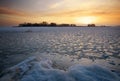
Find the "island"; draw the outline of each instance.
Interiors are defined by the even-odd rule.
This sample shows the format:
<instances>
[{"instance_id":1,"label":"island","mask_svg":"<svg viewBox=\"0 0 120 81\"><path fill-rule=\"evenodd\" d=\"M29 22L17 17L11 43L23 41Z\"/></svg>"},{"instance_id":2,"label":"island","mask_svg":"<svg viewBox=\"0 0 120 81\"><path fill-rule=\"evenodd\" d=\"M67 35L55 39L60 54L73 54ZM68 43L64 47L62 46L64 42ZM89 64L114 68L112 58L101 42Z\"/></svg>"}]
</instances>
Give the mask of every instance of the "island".
<instances>
[{"instance_id":1,"label":"island","mask_svg":"<svg viewBox=\"0 0 120 81\"><path fill-rule=\"evenodd\" d=\"M44 21L40 23L23 23L18 25L18 27L44 27L42 26L47 27L76 27L78 25L74 24L69 24L65 23L59 24L53 22L49 23L45 21Z\"/></svg>"}]
</instances>

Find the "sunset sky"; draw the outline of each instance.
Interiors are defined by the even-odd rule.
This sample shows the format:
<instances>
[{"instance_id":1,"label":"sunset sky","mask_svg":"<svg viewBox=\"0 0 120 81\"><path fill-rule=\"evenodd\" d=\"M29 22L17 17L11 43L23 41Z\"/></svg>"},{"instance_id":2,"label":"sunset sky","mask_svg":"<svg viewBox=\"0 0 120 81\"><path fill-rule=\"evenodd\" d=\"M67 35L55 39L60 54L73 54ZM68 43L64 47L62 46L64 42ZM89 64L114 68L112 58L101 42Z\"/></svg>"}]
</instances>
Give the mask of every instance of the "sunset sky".
<instances>
[{"instance_id":1,"label":"sunset sky","mask_svg":"<svg viewBox=\"0 0 120 81\"><path fill-rule=\"evenodd\" d=\"M85 25L90 23L94 23L97 25L120 25L120 0L0 0L0 26L14 26L20 23L29 22L34 23L34 22L38 23L43 21L61 23L68 23L80 25Z\"/></svg>"}]
</instances>

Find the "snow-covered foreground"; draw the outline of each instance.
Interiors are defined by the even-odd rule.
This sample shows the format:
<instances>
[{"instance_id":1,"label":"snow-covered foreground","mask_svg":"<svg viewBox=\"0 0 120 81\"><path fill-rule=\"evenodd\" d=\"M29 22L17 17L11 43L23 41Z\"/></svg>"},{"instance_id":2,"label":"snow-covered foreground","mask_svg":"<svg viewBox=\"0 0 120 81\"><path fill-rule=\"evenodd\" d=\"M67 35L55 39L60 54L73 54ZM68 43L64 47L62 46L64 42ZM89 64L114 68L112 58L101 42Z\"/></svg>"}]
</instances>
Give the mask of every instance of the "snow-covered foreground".
<instances>
[{"instance_id":1,"label":"snow-covered foreground","mask_svg":"<svg viewBox=\"0 0 120 81\"><path fill-rule=\"evenodd\" d=\"M48 58L41 58L37 56L38 57L31 57L20 63L8 69L8 71L6 71L7 74L3 76L0 80L1 81L120 81L120 77L115 73L114 73L108 69L106 68L104 68L98 65L85 65L87 66L76 64L77 65L73 65L67 68L66 70L57 68L55 65L56 63L52 62L54 61Z\"/></svg>"}]
</instances>

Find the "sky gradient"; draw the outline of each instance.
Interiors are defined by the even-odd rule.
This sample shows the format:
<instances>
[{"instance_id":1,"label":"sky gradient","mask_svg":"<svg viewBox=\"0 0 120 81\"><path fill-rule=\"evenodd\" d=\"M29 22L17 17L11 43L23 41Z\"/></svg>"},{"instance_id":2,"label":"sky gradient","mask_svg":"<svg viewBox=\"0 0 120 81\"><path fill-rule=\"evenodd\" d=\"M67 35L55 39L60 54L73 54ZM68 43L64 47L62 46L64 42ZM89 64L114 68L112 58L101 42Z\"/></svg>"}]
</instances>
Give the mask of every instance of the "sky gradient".
<instances>
[{"instance_id":1,"label":"sky gradient","mask_svg":"<svg viewBox=\"0 0 120 81\"><path fill-rule=\"evenodd\" d=\"M80 25L85 25L90 23L94 23L97 25L120 25L120 4L119 6L120 0L0 0L0 26L14 26L20 23L29 22L34 23L34 22L38 23L43 21L61 23L68 23Z\"/></svg>"}]
</instances>

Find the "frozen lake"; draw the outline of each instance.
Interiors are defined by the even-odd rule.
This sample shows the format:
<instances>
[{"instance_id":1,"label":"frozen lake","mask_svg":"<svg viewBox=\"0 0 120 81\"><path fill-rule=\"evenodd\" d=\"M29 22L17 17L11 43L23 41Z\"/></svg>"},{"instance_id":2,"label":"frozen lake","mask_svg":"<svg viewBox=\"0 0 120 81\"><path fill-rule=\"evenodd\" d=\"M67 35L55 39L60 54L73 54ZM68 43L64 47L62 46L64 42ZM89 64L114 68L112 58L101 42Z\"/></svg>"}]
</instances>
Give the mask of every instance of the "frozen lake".
<instances>
[{"instance_id":1,"label":"frozen lake","mask_svg":"<svg viewBox=\"0 0 120 81\"><path fill-rule=\"evenodd\" d=\"M35 55L35 56L39 55L40 57L49 58L55 62L56 62L57 68L61 69L65 69L72 65L77 64L86 65L97 64L101 66L104 66L111 69L111 70L115 70L120 71L120 27L96 27L98 28L92 27L79 27L81 28L75 27L38 27L40 28L34 27L23 27L19 28L15 27L17 28L0 28L0 72L6 68L10 67L14 65L31 56Z\"/></svg>"}]
</instances>

